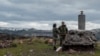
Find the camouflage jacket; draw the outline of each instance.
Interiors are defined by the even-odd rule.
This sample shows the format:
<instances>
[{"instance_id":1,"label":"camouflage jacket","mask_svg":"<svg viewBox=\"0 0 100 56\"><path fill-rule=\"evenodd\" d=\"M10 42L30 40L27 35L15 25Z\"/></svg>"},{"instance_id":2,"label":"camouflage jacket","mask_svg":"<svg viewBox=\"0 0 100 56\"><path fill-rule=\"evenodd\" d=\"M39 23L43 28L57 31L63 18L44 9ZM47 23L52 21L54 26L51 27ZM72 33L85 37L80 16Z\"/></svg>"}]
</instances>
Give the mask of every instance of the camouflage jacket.
<instances>
[{"instance_id":1,"label":"camouflage jacket","mask_svg":"<svg viewBox=\"0 0 100 56\"><path fill-rule=\"evenodd\" d=\"M68 29L67 29L66 25L61 25L58 29L59 31L59 35L66 35L68 33Z\"/></svg>"},{"instance_id":2,"label":"camouflage jacket","mask_svg":"<svg viewBox=\"0 0 100 56\"><path fill-rule=\"evenodd\" d=\"M58 33L58 29L57 28L53 28L52 33L53 31L53 37L57 37Z\"/></svg>"}]
</instances>

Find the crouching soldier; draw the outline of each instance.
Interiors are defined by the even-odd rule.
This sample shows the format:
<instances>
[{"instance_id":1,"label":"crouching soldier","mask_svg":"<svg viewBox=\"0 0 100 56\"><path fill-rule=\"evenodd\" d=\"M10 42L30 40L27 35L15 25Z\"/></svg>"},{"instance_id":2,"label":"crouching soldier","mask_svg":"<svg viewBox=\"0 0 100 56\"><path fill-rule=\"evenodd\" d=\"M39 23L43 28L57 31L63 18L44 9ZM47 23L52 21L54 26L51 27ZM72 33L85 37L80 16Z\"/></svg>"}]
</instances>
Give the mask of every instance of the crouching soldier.
<instances>
[{"instance_id":1,"label":"crouching soldier","mask_svg":"<svg viewBox=\"0 0 100 56\"><path fill-rule=\"evenodd\" d=\"M62 46L62 44L65 39L66 35L68 32L68 30L64 22L62 22L62 25L58 28L59 32L60 40L60 46Z\"/></svg>"},{"instance_id":2,"label":"crouching soldier","mask_svg":"<svg viewBox=\"0 0 100 56\"><path fill-rule=\"evenodd\" d=\"M58 35L58 30L55 23L54 25L53 23L53 31L52 29L53 35L53 49L56 50L56 47Z\"/></svg>"}]
</instances>

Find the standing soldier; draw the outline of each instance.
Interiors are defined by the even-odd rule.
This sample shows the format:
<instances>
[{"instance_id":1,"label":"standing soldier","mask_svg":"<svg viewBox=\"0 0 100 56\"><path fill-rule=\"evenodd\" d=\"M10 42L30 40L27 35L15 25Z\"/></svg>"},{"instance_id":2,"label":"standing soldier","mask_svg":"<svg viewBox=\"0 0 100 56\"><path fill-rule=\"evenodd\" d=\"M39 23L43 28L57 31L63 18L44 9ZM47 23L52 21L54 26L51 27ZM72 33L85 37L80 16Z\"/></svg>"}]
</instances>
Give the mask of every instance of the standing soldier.
<instances>
[{"instance_id":1,"label":"standing soldier","mask_svg":"<svg viewBox=\"0 0 100 56\"><path fill-rule=\"evenodd\" d=\"M65 39L66 35L68 32L68 30L64 22L62 22L62 25L58 28L59 32L60 40L60 46L62 46L62 44Z\"/></svg>"},{"instance_id":2,"label":"standing soldier","mask_svg":"<svg viewBox=\"0 0 100 56\"><path fill-rule=\"evenodd\" d=\"M55 23L54 25L53 23L53 31L52 29L53 35L53 49L56 50L56 44L58 36L58 30Z\"/></svg>"}]
</instances>

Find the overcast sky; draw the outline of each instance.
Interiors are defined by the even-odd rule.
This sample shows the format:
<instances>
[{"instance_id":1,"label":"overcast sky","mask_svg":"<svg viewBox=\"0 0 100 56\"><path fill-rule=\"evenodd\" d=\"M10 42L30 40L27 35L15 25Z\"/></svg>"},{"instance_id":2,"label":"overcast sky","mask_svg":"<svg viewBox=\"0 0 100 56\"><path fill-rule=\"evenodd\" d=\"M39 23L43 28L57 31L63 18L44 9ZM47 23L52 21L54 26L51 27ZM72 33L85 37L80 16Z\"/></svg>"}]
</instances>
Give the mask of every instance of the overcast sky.
<instances>
[{"instance_id":1,"label":"overcast sky","mask_svg":"<svg viewBox=\"0 0 100 56\"><path fill-rule=\"evenodd\" d=\"M86 21L87 19L86 28L88 30L93 29L100 28L100 5L99 7L100 3L100 0L0 0L0 27L8 27L23 28L33 28L45 30L52 29L52 25L53 23L57 23L59 27L61 21L65 21L69 29L77 29L77 23L78 17L77 17L80 13L81 10L83 10L85 15L86 15Z\"/></svg>"}]
</instances>

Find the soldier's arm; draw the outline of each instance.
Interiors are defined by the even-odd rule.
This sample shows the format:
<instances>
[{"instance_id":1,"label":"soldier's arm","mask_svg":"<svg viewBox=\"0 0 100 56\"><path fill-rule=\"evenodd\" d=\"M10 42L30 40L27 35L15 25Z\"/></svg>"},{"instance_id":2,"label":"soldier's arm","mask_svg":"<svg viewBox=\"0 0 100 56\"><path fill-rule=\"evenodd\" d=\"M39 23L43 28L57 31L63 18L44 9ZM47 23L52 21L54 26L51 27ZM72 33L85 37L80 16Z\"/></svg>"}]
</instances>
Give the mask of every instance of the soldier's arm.
<instances>
[{"instance_id":1,"label":"soldier's arm","mask_svg":"<svg viewBox=\"0 0 100 56\"><path fill-rule=\"evenodd\" d=\"M57 28L57 32L59 35L60 31L59 28Z\"/></svg>"},{"instance_id":2,"label":"soldier's arm","mask_svg":"<svg viewBox=\"0 0 100 56\"><path fill-rule=\"evenodd\" d=\"M62 26L59 26L58 29L58 33L60 33L60 27Z\"/></svg>"},{"instance_id":3,"label":"soldier's arm","mask_svg":"<svg viewBox=\"0 0 100 56\"><path fill-rule=\"evenodd\" d=\"M68 33L68 28L66 26L66 33Z\"/></svg>"}]
</instances>

